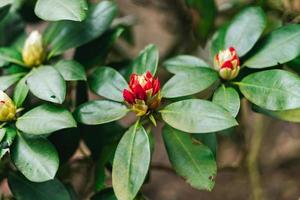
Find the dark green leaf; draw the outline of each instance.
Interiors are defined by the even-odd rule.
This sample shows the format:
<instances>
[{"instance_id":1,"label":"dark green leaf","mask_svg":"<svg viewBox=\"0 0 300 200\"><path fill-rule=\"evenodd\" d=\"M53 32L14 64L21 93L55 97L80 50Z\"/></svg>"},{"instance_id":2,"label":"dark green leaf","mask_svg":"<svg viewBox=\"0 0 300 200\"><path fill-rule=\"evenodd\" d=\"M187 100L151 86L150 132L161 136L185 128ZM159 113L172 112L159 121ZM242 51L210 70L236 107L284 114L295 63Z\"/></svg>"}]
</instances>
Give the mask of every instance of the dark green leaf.
<instances>
[{"instance_id":1,"label":"dark green leaf","mask_svg":"<svg viewBox=\"0 0 300 200\"><path fill-rule=\"evenodd\" d=\"M13 99L14 102L17 108L20 107L21 107L27 96L29 91L29 89L26 83L27 77L28 76L26 76L22 78L17 84L14 90Z\"/></svg>"},{"instance_id":2,"label":"dark green leaf","mask_svg":"<svg viewBox=\"0 0 300 200\"><path fill-rule=\"evenodd\" d=\"M0 143L0 160L9 150L9 148L12 144L16 135L16 129L11 127L6 127L1 129L0 128L2 135L3 133L5 134Z\"/></svg>"},{"instance_id":3,"label":"dark green leaf","mask_svg":"<svg viewBox=\"0 0 300 200\"><path fill-rule=\"evenodd\" d=\"M97 193L93 196L92 195L91 200L117 200L117 199L112 188L108 188L106 189L101 191Z\"/></svg>"},{"instance_id":4,"label":"dark green leaf","mask_svg":"<svg viewBox=\"0 0 300 200\"><path fill-rule=\"evenodd\" d=\"M73 60L62 60L60 61L54 65L54 68L61 74L64 79L64 80L68 81L85 80L86 80L85 70L83 66L77 62Z\"/></svg>"},{"instance_id":5,"label":"dark green leaf","mask_svg":"<svg viewBox=\"0 0 300 200\"><path fill-rule=\"evenodd\" d=\"M223 85L217 89L214 94L213 98L213 102L219 105L224 108L231 113L233 117L236 117L239 111L240 107L240 100L238 92L233 88L231 87L227 87L226 89L225 85Z\"/></svg>"},{"instance_id":6,"label":"dark green leaf","mask_svg":"<svg viewBox=\"0 0 300 200\"><path fill-rule=\"evenodd\" d=\"M16 138L14 143L11 149L11 157L12 161L21 173L29 180L35 182L43 182L48 180L53 179L58 169L59 163L59 159L56 150L52 144L48 140L44 138L31 138L27 137L21 133L19 133Z\"/></svg>"},{"instance_id":7,"label":"dark green leaf","mask_svg":"<svg viewBox=\"0 0 300 200\"><path fill-rule=\"evenodd\" d=\"M3 46L9 46L14 42L15 42L18 37L19 39L19 36L24 34L24 23L22 19L18 14L14 12L10 12L5 18L4 17L0 23L0 32L6 34L0 34L0 45ZM19 54L17 57L18 62L21 57Z\"/></svg>"},{"instance_id":8,"label":"dark green leaf","mask_svg":"<svg viewBox=\"0 0 300 200\"><path fill-rule=\"evenodd\" d=\"M277 29L264 38L264 39L251 54L252 56L245 61L244 65L250 68L262 68L269 67L284 63L294 59L300 54L300 24L290 24Z\"/></svg>"},{"instance_id":9,"label":"dark green leaf","mask_svg":"<svg viewBox=\"0 0 300 200\"><path fill-rule=\"evenodd\" d=\"M205 189L211 191L214 185L214 178L216 175L217 167L215 159L213 153L204 145L199 142L193 140L189 135L182 132L171 127L166 125L163 130L163 137L164 141L170 161L172 165L175 169L177 173L185 178L190 185L198 189Z\"/></svg>"},{"instance_id":10,"label":"dark green leaf","mask_svg":"<svg viewBox=\"0 0 300 200\"><path fill-rule=\"evenodd\" d=\"M49 57L61 54L68 49L78 47L96 38L109 28L110 25L117 13L117 8L115 3L110 1L102 1L97 4L90 7L86 19L82 22L63 21L54 23L47 28L45 32L45 39L46 43L50 45L51 49Z\"/></svg>"},{"instance_id":11,"label":"dark green leaf","mask_svg":"<svg viewBox=\"0 0 300 200\"><path fill-rule=\"evenodd\" d=\"M185 1L189 7L190 6L195 11L194 14L197 13L197 14L194 20L194 27L196 35L202 39L206 37L209 33L213 26L217 10L216 6L215 1L200 0L185 0Z\"/></svg>"},{"instance_id":12,"label":"dark green leaf","mask_svg":"<svg viewBox=\"0 0 300 200\"><path fill-rule=\"evenodd\" d=\"M129 111L126 106L120 103L115 102L107 100L95 100L97 101L93 101L87 102L81 105L76 111L76 117L79 122L92 125L106 123L118 120L125 116L128 112Z\"/></svg>"},{"instance_id":13,"label":"dark green leaf","mask_svg":"<svg viewBox=\"0 0 300 200\"><path fill-rule=\"evenodd\" d=\"M41 183L36 183L28 181L26 178L20 175L14 174L9 174L8 178L8 182L10 189L12 192L15 198L19 200L71 200L70 196L64 185L58 180L56 179Z\"/></svg>"},{"instance_id":14,"label":"dark green leaf","mask_svg":"<svg viewBox=\"0 0 300 200\"><path fill-rule=\"evenodd\" d=\"M23 75L24 77L24 73L19 73L15 74L2 76L0 76L0 90L4 91L5 90L6 90L12 85L22 78Z\"/></svg>"},{"instance_id":15,"label":"dark green leaf","mask_svg":"<svg viewBox=\"0 0 300 200\"><path fill-rule=\"evenodd\" d=\"M231 114L221 107L211 102L205 100L195 99L191 99L189 100L185 100L176 102L168 105L160 111L162 115L163 120L171 126L182 131L193 133L207 133L219 131L238 125L235 119L231 115Z\"/></svg>"},{"instance_id":16,"label":"dark green leaf","mask_svg":"<svg viewBox=\"0 0 300 200\"><path fill-rule=\"evenodd\" d=\"M215 159L216 158L217 152L217 138L216 133L209 133L205 134L193 134L192 137L198 140L205 145L211 150L214 155Z\"/></svg>"},{"instance_id":17,"label":"dark green leaf","mask_svg":"<svg viewBox=\"0 0 300 200\"><path fill-rule=\"evenodd\" d=\"M2 21L9 11L9 10L11 6L12 1L10 0L2 0L0 3L0 22Z\"/></svg>"},{"instance_id":18,"label":"dark green leaf","mask_svg":"<svg viewBox=\"0 0 300 200\"><path fill-rule=\"evenodd\" d=\"M31 134L37 135L48 134L53 132L59 130L67 128L76 127L76 122L70 112L64 108L60 108L53 105L48 104L44 104L44 105L39 106L29 111L17 119L16 125L18 129L26 133Z\"/></svg>"},{"instance_id":19,"label":"dark green leaf","mask_svg":"<svg viewBox=\"0 0 300 200\"><path fill-rule=\"evenodd\" d=\"M57 70L50 66L41 66L33 71L29 76L27 79L27 84L31 92L37 97L43 100L51 102L56 103L62 104L64 102L66 93L66 84L63 78L59 72Z\"/></svg>"},{"instance_id":20,"label":"dark green leaf","mask_svg":"<svg viewBox=\"0 0 300 200\"><path fill-rule=\"evenodd\" d=\"M0 62L3 63L12 63L24 66L23 59L22 60L22 55L16 50L11 48L5 47L1 47L0 50Z\"/></svg>"},{"instance_id":21,"label":"dark green leaf","mask_svg":"<svg viewBox=\"0 0 300 200\"><path fill-rule=\"evenodd\" d=\"M99 95L115 101L123 102L124 101L123 94L123 90L129 87L126 81L120 73L112 68L103 66L101 67L97 67L95 71L92 74L89 80L89 84L90 86L92 91Z\"/></svg>"},{"instance_id":22,"label":"dark green leaf","mask_svg":"<svg viewBox=\"0 0 300 200\"><path fill-rule=\"evenodd\" d=\"M262 34L264 29L266 25L266 20L265 15L263 11L260 7L250 7L245 9L236 16L228 27L225 38L225 47L227 48L232 46L236 49L238 56L242 56L246 54L254 45Z\"/></svg>"},{"instance_id":23,"label":"dark green leaf","mask_svg":"<svg viewBox=\"0 0 300 200\"><path fill-rule=\"evenodd\" d=\"M116 27L118 28L111 29L107 31L102 35L96 39L91 41L88 43L76 49L75 55L75 59L79 61L81 63L86 67L91 67L96 65L103 64L106 58L109 53L110 48L113 46L117 39L121 36L124 31L124 27Z\"/></svg>"},{"instance_id":24,"label":"dark green leaf","mask_svg":"<svg viewBox=\"0 0 300 200\"><path fill-rule=\"evenodd\" d=\"M131 75L131 73L143 74L149 71L154 75L155 75L157 68L159 58L159 54L158 49L155 45L151 44L150 44L143 50L142 50L136 59L134 59L130 67Z\"/></svg>"},{"instance_id":25,"label":"dark green leaf","mask_svg":"<svg viewBox=\"0 0 300 200\"><path fill-rule=\"evenodd\" d=\"M225 43L225 37L227 29L227 26L224 26L220 28L213 36L211 42L210 53L212 58L214 59L215 56L219 51L224 49Z\"/></svg>"},{"instance_id":26,"label":"dark green leaf","mask_svg":"<svg viewBox=\"0 0 300 200\"><path fill-rule=\"evenodd\" d=\"M286 110L295 109L300 107L300 80L298 76L290 72L274 69L276 70L270 70L254 73L244 78L241 82L237 83L239 86L242 93L248 100L257 105L263 108L274 111L279 110Z\"/></svg>"},{"instance_id":27,"label":"dark green leaf","mask_svg":"<svg viewBox=\"0 0 300 200\"><path fill-rule=\"evenodd\" d=\"M50 0L52 1L46 0L38 0L35 6L35 14L40 18L47 21L71 20L76 21L82 21L86 16L86 11L88 8L87 4L85 0Z\"/></svg>"},{"instance_id":28,"label":"dark green leaf","mask_svg":"<svg viewBox=\"0 0 300 200\"><path fill-rule=\"evenodd\" d=\"M218 80L218 74L213 70L209 68L199 67L195 68L190 68L188 71L187 69L176 74L166 83L165 84L162 89L162 96L166 98L174 98L178 97L191 95L202 91L208 88L209 87Z\"/></svg>"},{"instance_id":29,"label":"dark green leaf","mask_svg":"<svg viewBox=\"0 0 300 200\"><path fill-rule=\"evenodd\" d=\"M115 155L113 164L112 179L112 184L116 195L118 199L126 200L130 200L134 199L142 185L144 181L148 171L151 156L149 139L147 134L143 127L138 125L137 123L129 129L124 135L121 140L117 148Z\"/></svg>"}]
</instances>

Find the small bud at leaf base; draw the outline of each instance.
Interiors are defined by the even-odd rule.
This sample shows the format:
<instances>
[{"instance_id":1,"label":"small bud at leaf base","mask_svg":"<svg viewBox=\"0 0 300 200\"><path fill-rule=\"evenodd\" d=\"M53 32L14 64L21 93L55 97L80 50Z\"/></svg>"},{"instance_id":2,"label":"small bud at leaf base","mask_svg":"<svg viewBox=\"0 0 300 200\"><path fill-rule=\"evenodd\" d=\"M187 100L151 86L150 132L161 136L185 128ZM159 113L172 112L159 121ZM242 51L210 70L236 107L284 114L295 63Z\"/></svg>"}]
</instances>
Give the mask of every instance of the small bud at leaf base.
<instances>
[{"instance_id":1,"label":"small bud at leaf base","mask_svg":"<svg viewBox=\"0 0 300 200\"><path fill-rule=\"evenodd\" d=\"M215 66L216 68L219 72L220 77L225 80L230 80L234 79L238 75L240 68L240 61L236 51L233 47L230 47L230 48L223 50L222 50L216 55L214 60L215 62Z\"/></svg>"},{"instance_id":2,"label":"small bud at leaf base","mask_svg":"<svg viewBox=\"0 0 300 200\"><path fill-rule=\"evenodd\" d=\"M130 77L129 88L124 90L123 93L124 100L126 103L131 109L131 110L135 112L137 116L142 116L149 113L159 107L161 101L160 86L158 79L155 79L152 74L148 71L148 72L142 75L132 74Z\"/></svg>"},{"instance_id":3,"label":"small bud at leaf base","mask_svg":"<svg viewBox=\"0 0 300 200\"><path fill-rule=\"evenodd\" d=\"M46 50L43 43L42 35L37 31L34 31L30 33L30 34L27 38L24 45L22 52L23 61L27 67L32 67L40 65L44 61L46 54Z\"/></svg>"},{"instance_id":4,"label":"small bud at leaf base","mask_svg":"<svg viewBox=\"0 0 300 200\"><path fill-rule=\"evenodd\" d=\"M7 94L0 90L0 120L1 122L5 122L10 121L14 119L16 114L16 107L11 99Z\"/></svg>"}]
</instances>

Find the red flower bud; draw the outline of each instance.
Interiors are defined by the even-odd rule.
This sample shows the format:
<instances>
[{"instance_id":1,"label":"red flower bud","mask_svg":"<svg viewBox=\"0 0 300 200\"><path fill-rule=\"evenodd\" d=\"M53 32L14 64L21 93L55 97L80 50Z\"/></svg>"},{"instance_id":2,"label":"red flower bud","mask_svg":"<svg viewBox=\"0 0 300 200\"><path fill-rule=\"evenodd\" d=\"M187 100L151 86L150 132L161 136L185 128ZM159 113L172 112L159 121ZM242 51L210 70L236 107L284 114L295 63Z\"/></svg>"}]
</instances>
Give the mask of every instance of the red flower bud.
<instances>
[{"instance_id":1,"label":"red flower bud","mask_svg":"<svg viewBox=\"0 0 300 200\"><path fill-rule=\"evenodd\" d=\"M151 72L147 71L146 73L142 75L138 75L134 73L130 76L129 87L128 89L124 89L123 94L124 99L127 104L137 115L137 116L141 116L147 114L158 107L160 104L161 99L160 88L160 84L158 80L154 78Z\"/></svg>"},{"instance_id":2,"label":"red flower bud","mask_svg":"<svg viewBox=\"0 0 300 200\"><path fill-rule=\"evenodd\" d=\"M222 50L215 56L215 65L219 72L220 77L224 79L225 80L229 80L233 79L238 75L240 68L240 61L236 51L233 47L229 47L228 49Z\"/></svg>"}]
</instances>

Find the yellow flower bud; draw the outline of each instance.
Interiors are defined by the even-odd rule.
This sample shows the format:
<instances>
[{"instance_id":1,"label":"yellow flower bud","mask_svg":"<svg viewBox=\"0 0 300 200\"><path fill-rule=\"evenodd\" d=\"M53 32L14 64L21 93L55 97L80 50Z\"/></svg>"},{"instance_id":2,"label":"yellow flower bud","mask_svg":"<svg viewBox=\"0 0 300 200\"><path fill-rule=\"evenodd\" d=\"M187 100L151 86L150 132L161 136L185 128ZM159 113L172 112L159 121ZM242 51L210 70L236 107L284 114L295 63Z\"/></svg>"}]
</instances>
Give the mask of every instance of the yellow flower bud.
<instances>
[{"instance_id":1,"label":"yellow flower bud","mask_svg":"<svg viewBox=\"0 0 300 200\"><path fill-rule=\"evenodd\" d=\"M22 53L23 60L26 66L28 67L32 67L40 65L44 61L46 53L43 42L42 35L37 31L33 31L28 37L25 42Z\"/></svg>"},{"instance_id":2,"label":"yellow flower bud","mask_svg":"<svg viewBox=\"0 0 300 200\"><path fill-rule=\"evenodd\" d=\"M11 99L7 94L0 90L0 121L3 122L10 121L14 119L16 114L16 107Z\"/></svg>"}]
</instances>

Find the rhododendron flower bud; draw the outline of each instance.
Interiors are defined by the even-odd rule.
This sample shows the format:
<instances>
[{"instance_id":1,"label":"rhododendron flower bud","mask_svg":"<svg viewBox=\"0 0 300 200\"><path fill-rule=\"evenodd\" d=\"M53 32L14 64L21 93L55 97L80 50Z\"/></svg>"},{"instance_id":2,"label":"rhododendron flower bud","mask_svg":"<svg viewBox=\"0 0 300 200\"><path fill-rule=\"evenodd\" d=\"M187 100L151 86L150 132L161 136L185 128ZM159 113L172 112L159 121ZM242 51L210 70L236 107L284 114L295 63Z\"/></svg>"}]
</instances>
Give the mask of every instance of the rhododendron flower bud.
<instances>
[{"instance_id":1,"label":"rhododendron flower bud","mask_svg":"<svg viewBox=\"0 0 300 200\"><path fill-rule=\"evenodd\" d=\"M236 51L233 47L228 48L228 49L220 51L215 57L215 65L219 72L220 77L225 80L230 80L234 79L238 75L240 68L240 61Z\"/></svg>"},{"instance_id":2,"label":"rhododendron flower bud","mask_svg":"<svg viewBox=\"0 0 300 200\"><path fill-rule=\"evenodd\" d=\"M37 31L33 31L28 37L25 42L22 53L23 60L25 64L27 67L31 67L40 65L44 61L46 53L46 51L43 42L42 35Z\"/></svg>"},{"instance_id":3,"label":"rhododendron flower bud","mask_svg":"<svg viewBox=\"0 0 300 200\"><path fill-rule=\"evenodd\" d=\"M161 99L160 88L160 84L158 80L154 78L152 74L148 71L146 71L148 72L142 75L133 74L130 76L129 89L124 89L123 94L124 99L127 105L135 112L137 116L142 116L149 113L157 108L160 104Z\"/></svg>"},{"instance_id":4,"label":"rhododendron flower bud","mask_svg":"<svg viewBox=\"0 0 300 200\"><path fill-rule=\"evenodd\" d=\"M0 121L3 122L9 121L14 119L16 114L16 107L11 99L7 94L0 90Z\"/></svg>"}]
</instances>

